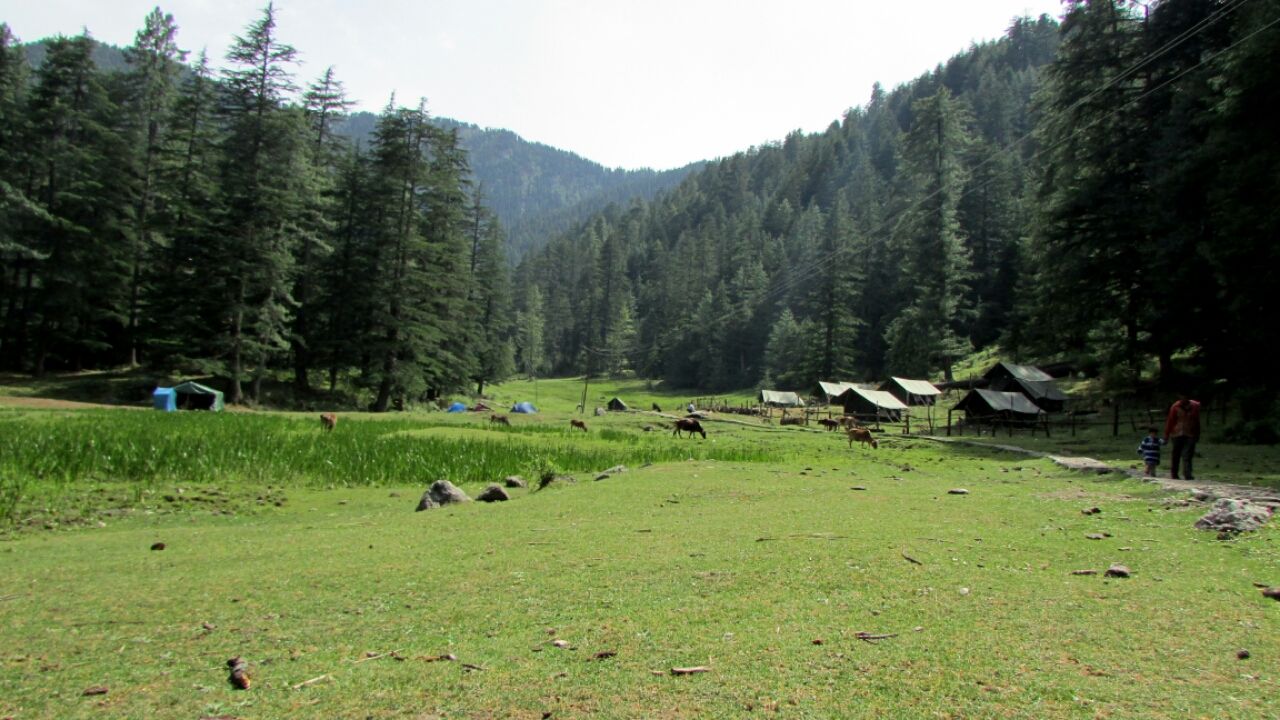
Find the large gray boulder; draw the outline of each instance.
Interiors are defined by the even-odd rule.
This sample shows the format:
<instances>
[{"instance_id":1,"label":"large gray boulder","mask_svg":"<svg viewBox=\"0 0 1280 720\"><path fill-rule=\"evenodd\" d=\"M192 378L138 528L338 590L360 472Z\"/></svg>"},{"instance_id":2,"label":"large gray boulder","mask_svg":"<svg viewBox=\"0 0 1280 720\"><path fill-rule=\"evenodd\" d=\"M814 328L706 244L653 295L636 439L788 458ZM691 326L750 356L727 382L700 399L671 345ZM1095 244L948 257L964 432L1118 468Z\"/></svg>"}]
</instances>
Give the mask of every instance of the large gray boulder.
<instances>
[{"instance_id":1,"label":"large gray boulder","mask_svg":"<svg viewBox=\"0 0 1280 720\"><path fill-rule=\"evenodd\" d=\"M451 504L467 502L471 500L464 492L446 480L440 480L433 483L423 495L415 511L421 511Z\"/></svg>"},{"instance_id":2,"label":"large gray boulder","mask_svg":"<svg viewBox=\"0 0 1280 720\"><path fill-rule=\"evenodd\" d=\"M527 487L527 483L523 477L518 475L512 475L514 476L509 476L504 479L504 483L507 488L523 488Z\"/></svg>"},{"instance_id":3,"label":"large gray boulder","mask_svg":"<svg viewBox=\"0 0 1280 720\"><path fill-rule=\"evenodd\" d=\"M1200 529L1217 531L1221 533L1239 533L1258 529L1271 519L1272 513L1269 507L1243 499L1219 498L1209 512L1196 521L1195 526Z\"/></svg>"}]
</instances>

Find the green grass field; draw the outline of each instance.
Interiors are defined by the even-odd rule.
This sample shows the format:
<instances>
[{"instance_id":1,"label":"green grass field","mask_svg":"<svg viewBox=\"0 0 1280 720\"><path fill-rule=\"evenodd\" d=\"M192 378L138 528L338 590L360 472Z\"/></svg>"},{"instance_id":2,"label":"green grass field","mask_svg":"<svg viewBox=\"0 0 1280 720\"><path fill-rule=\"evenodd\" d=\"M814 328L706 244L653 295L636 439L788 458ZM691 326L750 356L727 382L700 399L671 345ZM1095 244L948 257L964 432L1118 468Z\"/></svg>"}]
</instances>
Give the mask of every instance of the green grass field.
<instances>
[{"instance_id":1,"label":"green grass field","mask_svg":"<svg viewBox=\"0 0 1280 720\"><path fill-rule=\"evenodd\" d=\"M1253 718L1280 716L1280 603L1262 596L1253 583L1280 584L1280 538L1274 526L1227 542L1191 527L1203 506L1184 506L1152 485L1113 476L1082 475L998 451L886 435L880 449L851 448L836 434L708 422L709 439L677 439L643 413L587 417L588 434L566 429L581 383L539 380L542 415L515 418L513 430L491 429L479 414L343 415L335 432L324 434L313 414L168 415L107 410L3 410L0 420L0 481L19 488L0 546L0 718L598 717ZM473 494L491 479L548 466L574 475L578 482L514 493L512 501L412 512L427 483L445 475ZM241 691L228 684L226 660L247 659L254 685ZM607 387L632 404L675 401L679 396ZM1133 569L1127 580L1071 573L1113 563ZM1271 447L1237 460L1274 472L1278 453ZM496 398L525 400L525 386L495 387ZM619 463L629 471L593 482L594 472ZM707 672L675 677L671 668L694 666Z\"/></svg>"}]
</instances>

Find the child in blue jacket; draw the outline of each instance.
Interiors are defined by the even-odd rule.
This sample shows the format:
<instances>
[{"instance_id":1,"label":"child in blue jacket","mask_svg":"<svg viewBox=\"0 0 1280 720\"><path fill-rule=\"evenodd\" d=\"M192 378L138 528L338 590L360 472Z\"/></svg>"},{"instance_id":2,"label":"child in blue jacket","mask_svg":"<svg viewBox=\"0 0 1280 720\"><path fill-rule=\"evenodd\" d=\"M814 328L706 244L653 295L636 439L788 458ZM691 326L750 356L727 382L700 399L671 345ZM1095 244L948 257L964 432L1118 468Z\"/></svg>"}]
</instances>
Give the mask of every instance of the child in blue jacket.
<instances>
[{"instance_id":1,"label":"child in blue jacket","mask_svg":"<svg viewBox=\"0 0 1280 720\"><path fill-rule=\"evenodd\" d=\"M1151 427L1147 436L1141 441L1137 452L1142 456L1146 466L1146 475L1154 477L1160 458L1161 447L1164 443L1163 439L1159 436L1157 428Z\"/></svg>"}]
</instances>

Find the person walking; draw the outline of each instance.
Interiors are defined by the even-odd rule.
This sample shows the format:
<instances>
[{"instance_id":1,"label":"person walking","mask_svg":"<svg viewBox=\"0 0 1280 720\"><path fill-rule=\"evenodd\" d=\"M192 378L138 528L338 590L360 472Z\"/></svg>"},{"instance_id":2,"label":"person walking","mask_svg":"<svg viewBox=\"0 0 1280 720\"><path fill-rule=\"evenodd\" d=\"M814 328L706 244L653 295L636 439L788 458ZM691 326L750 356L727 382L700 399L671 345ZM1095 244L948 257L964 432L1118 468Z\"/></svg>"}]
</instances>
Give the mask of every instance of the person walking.
<instances>
[{"instance_id":1,"label":"person walking","mask_svg":"<svg viewBox=\"0 0 1280 720\"><path fill-rule=\"evenodd\" d=\"M1171 479L1178 479L1181 462L1183 479L1194 480L1193 463L1195 448L1200 436L1200 402L1190 399L1186 393L1179 393L1177 401L1170 407L1164 431L1164 439L1167 444L1171 439Z\"/></svg>"},{"instance_id":2,"label":"person walking","mask_svg":"<svg viewBox=\"0 0 1280 720\"><path fill-rule=\"evenodd\" d=\"M1159 437L1157 428L1153 426L1149 428L1148 435L1143 439L1138 447L1138 452L1143 458L1146 468L1146 475L1149 477L1154 477L1159 463L1161 447L1165 442Z\"/></svg>"}]
</instances>

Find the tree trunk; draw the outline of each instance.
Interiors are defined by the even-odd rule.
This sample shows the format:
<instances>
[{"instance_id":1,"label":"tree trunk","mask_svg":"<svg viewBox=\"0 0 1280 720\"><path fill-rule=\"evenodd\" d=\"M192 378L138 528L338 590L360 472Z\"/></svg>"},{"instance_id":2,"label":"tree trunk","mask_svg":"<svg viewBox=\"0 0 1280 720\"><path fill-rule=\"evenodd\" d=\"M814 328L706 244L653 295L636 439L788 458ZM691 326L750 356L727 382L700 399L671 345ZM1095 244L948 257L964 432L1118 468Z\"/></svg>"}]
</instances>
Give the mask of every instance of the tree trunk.
<instances>
[{"instance_id":1,"label":"tree trunk","mask_svg":"<svg viewBox=\"0 0 1280 720\"><path fill-rule=\"evenodd\" d=\"M233 404L241 404L243 400L243 395L241 383L242 366L241 347L241 341L243 314L243 310L237 310L234 316L232 331L232 358L230 394L228 401Z\"/></svg>"}]
</instances>

